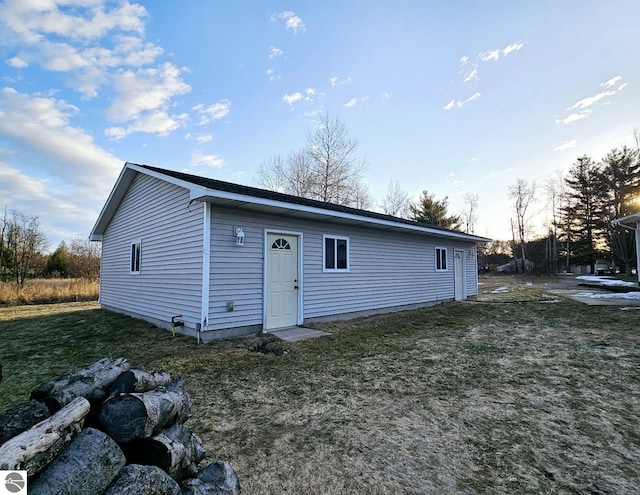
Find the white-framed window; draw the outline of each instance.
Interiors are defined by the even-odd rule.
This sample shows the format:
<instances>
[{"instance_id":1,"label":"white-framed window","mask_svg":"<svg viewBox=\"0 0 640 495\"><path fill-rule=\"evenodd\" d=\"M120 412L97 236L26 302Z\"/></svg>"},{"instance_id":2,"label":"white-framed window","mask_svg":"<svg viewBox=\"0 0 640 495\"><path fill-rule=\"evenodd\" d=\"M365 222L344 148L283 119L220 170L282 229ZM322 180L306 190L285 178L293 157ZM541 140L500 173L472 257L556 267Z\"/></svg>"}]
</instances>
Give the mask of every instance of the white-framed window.
<instances>
[{"instance_id":1,"label":"white-framed window","mask_svg":"<svg viewBox=\"0 0 640 495\"><path fill-rule=\"evenodd\" d=\"M130 246L130 274L139 274L141 265L141 245L142 243L140 239L131 241Z\"/></svg>"},{"instance_id":2,"label":"white-framed window","mask_svg":"<svg viewBox=\"0 0 640 495\"><path fill-rule=\"evenodd\" d=\"M328 272L344 272L349 271L349 238L340 236L328 235L323 235L323 271Z\"/></svg>"},{"instance_id":3,"label":"white-framed window","mask_svg":"<svg viewBox=\"0 0 640 495\"><path fill-rule=\"evenodd\" d=\"M435 247L435 265L436 271L447 271L447 248L439 247Z\"/></svg>"}]
</instances>

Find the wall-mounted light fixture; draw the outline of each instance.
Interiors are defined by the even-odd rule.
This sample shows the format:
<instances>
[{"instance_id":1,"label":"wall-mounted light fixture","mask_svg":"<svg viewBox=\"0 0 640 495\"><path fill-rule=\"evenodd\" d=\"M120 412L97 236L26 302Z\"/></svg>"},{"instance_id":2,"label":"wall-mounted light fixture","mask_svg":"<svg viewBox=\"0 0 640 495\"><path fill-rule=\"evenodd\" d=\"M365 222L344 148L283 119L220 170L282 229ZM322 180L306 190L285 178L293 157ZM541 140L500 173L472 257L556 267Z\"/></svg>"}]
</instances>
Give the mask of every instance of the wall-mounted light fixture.
<instances>
[{"instance_id":1,"label":"wall-mounted light fixture","mask_svg":"<svg viewBox=\"0 0 640 495\"><path fill-rule=\"evenodd\" d=\"M244 244L245 238L245 234L242 227L236 227L234 230L234 235L236 239L236 245L239 246L243 246Z\"/></svg>"}]
</instances>

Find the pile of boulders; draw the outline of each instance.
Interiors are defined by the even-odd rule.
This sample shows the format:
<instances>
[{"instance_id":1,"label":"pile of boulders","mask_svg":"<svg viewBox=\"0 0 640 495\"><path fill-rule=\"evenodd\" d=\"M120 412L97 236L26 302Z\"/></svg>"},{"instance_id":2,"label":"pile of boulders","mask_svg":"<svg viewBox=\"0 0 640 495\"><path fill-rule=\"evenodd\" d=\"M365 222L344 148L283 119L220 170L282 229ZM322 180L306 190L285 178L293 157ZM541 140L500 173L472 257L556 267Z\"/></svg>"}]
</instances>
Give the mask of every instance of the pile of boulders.
<instances>
[{"instance_id":1,"label":"pile of boulders","mask_svg":"<svg viewBox=\"0 0 640 495\"><path fill-rule=\"evenodd\" d=\"M200 437L183 424L191 415L191 399L185 391L183 379L173 379L168 372L132 368L126 359L104 358L77 372L68 372L56 379L42 383L31 394L30 400L14 406L0 416L0 470L26 470L28 477L28 494L92 495L160 494L165 495L237 495L241 491L236 473L228 462L220 460L199 468L206 455Z\"/></svg>"}]
</instances>

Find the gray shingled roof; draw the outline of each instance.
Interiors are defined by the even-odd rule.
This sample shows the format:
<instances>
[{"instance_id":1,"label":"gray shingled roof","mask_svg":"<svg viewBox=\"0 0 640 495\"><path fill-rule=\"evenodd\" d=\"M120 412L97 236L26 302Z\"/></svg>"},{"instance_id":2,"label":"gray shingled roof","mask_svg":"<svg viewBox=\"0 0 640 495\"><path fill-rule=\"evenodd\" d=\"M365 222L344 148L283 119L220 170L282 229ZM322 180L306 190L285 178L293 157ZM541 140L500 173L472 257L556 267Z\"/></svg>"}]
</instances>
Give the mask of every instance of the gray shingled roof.
<instances>
[{"instance_id":1,"label":"gray shingled roof","mask_svg":"<svg viewBox=\"0 0 640 495\"><path fill-rule=\"evenodd\" d=\"M358 216L404 224L430 228L444 232L460 233L460 232L444 228L380 213L345 206L332 203L319 201L243 185L203 177L146 165L137 165L143 168L209 189L287 203L346 213ZM487 241L485 238L477 237L477 241Z\"/></svg>"}]
</instances>

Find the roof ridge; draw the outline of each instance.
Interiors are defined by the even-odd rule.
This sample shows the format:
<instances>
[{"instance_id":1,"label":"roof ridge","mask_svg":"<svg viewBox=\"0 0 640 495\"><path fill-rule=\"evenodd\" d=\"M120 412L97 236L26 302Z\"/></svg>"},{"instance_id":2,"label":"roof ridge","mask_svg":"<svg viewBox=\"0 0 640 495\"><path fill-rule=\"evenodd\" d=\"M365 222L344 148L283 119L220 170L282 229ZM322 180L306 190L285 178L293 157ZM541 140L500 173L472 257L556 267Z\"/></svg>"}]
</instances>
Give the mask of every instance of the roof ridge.
<instances>
[{"instance_id":1,"label":"roof ridge","mask_svg":"<svg viewBox=\"0 0 640 495\"><path fill-rule=\"evenodd\" d=\"M482 238L471 234L425 223L367 210L355 208L334 203L321 201L269 190L200 176L153 166L129 163L154 172L210 189L239 194L258 198L285 202L292 204L313 207L330 211L335 211L370 218L427 228L476 238L481 241Z\"/></svg>"}]
</instances>

